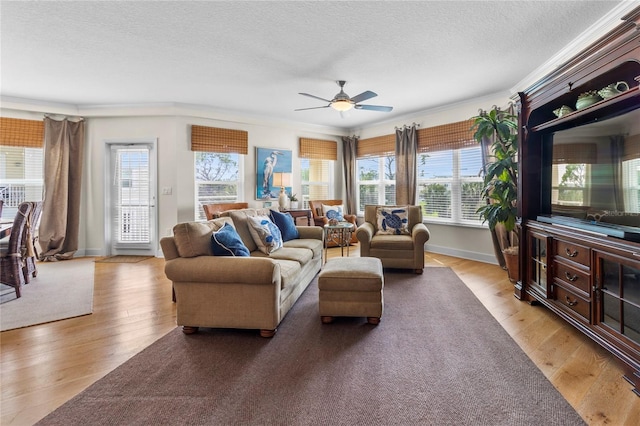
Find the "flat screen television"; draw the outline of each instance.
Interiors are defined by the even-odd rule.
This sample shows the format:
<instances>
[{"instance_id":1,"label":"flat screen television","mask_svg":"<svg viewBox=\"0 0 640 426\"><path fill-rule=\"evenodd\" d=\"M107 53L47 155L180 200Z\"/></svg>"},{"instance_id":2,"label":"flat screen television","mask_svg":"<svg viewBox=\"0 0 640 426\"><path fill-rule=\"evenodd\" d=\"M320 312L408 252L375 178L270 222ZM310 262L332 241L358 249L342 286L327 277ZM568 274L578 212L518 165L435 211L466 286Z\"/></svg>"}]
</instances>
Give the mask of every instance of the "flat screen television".
<instances>
[{"instance_id":1,"label":"flat screen television","mask_svg":"<svg viewBox=\"0 0 640 426\"><path fill-rule=\"evenodd\" d=\"M549 133L543 136L541 210L540 221L578 228L588 231L640 243L640 108L622 114Z\"/></svg>"}]
</instances>

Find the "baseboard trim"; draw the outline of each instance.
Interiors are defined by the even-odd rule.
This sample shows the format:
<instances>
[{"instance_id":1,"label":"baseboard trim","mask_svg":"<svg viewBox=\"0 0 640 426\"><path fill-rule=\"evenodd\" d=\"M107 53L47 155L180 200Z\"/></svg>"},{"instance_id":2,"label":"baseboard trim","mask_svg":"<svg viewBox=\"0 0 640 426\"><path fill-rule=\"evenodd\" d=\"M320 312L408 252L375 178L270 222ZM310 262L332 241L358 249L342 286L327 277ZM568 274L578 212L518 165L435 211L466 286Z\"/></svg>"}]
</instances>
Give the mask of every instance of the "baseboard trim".
<instances>
[{"instance_id":1,"label":"baseboard trim","mask_svg":"<svg viewBox=\"0 0 640 426\"><path fill-rule=\"evenodd\" d=\"M429 244L425 244L425 251L461 258L466 259L477 261L490 264L499 265L494 255L450 248L451 247L438 246Z\"/></svg>"}]
</instances>

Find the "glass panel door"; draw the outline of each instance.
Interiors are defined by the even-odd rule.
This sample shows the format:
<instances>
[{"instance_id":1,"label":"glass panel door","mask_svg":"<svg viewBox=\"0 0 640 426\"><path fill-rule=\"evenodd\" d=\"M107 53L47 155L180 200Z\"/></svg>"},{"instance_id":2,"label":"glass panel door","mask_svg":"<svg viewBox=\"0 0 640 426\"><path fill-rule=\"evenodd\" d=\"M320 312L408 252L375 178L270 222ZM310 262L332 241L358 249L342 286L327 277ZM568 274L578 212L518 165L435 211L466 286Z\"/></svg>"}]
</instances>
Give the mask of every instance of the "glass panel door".
<instances>
[{"instance_id":1,"label":"glass panel door","mask_svg":"<svg viewBox=\"0 0 640 426\"><path fill-rule=\"evenodd\" d=\"M124 145L114 144L110 146L110 186L109 190L110 208L110 250L112 255L119 254L155 255L156 235L155 229L156 201L152 162L151 163L153 145L136 143Z\"/></svg>"},{"instance_id":2,"label":"glass panel door","mask_svg":"<svg viewBox=\"0 0 640 426\"><path fill-rule=\"evenodd\" d=\"M630 262L598 255L598 289L600 293L597 319L598 323L619 334L624 336L636 344L640 344L640 262Z\"/></svg>"}]
</instances>

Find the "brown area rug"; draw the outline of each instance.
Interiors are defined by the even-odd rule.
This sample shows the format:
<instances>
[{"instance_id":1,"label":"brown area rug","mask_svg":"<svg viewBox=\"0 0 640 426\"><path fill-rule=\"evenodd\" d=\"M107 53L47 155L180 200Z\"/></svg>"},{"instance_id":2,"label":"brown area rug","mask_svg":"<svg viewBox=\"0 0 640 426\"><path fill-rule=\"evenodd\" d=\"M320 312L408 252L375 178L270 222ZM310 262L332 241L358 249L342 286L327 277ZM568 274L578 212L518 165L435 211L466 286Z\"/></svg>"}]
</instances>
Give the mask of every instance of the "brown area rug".
<instances>
[{"instance_id":1,"label":"brown area rug","mask_svg":"<svg viewBox=\"0 0 640 426\"><path fill-rule=\"evenodd\" d=\"M153 258L153 256L124 255L117 255L113 256L98 258L94 261L97 263L137 263L141 261Z\"/></svg>"},{"instance_id":2,"label":"brown area rug","mask_svg":"<svg viewBox=\"0 0 640 426\"><path fill-rule=\"evenodd\" d=\"M381 323L374 327L361 318L339 318L331 324L321 324L317 309L317 283L313 282L283 321L274 339L261 338L255 330L202 329L198 334L186 336L177 328L43 419L39 425L75 425L98 424L123 425L161 424L166 425L569 425L584 424L579 416L468 289L449 268L427 268L422 276L406 273L385 273L385 310Z\"/></svg>"}]
</instances>

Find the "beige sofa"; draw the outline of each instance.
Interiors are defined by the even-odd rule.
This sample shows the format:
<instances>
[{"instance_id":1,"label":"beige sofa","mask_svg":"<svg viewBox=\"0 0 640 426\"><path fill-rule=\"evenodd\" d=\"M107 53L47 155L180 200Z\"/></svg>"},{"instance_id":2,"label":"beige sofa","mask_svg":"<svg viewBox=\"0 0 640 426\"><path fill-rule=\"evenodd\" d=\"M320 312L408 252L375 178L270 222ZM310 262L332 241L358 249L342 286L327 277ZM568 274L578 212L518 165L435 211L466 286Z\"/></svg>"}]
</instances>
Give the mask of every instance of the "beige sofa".
<instances>
[{"instance_id":1,"label":"beige sofa","mask_svg":"<svg viewBox=\"0 0 640 426\"><path fill-rule=\"evenodd\" d=\"M420 206L408 206L406 221L407 233L399 235L383 234L380 229L378 210L382 208L386 211L393 211L396 207L392 206L366 205L364 211L364 223L357 228L356 235L360 243L360 257L375 257L380 259L384 268L412 269L418 274L422 274L424 267L424 246L430 237L429 229L422 222L422 211Z\"/></svg>"},{"instance_id":2,"label":"beige sofa","mask_svg":"<svg viewBox=\"0 0 640 426\"><path fill-rule=\"evenodd\" d=\"M258 250L249 230L246 217L266 213L263 209L243 209L223 213L221 218L205 222L180 223L174 227L174 236L161 238L161 245L165 258L165 274L173 283L177 308L177 323L187 335L197 331L198 327L258 329L263 337L270 337L274 335L279 324L322 267L323 228L311 226L297 226L301 238L284 242L284 247L267 255ZM232 223L252 256L248 257L213 256L210 245L212 232L223 226L225 222Z\"/></svg>"}]
</instances>

